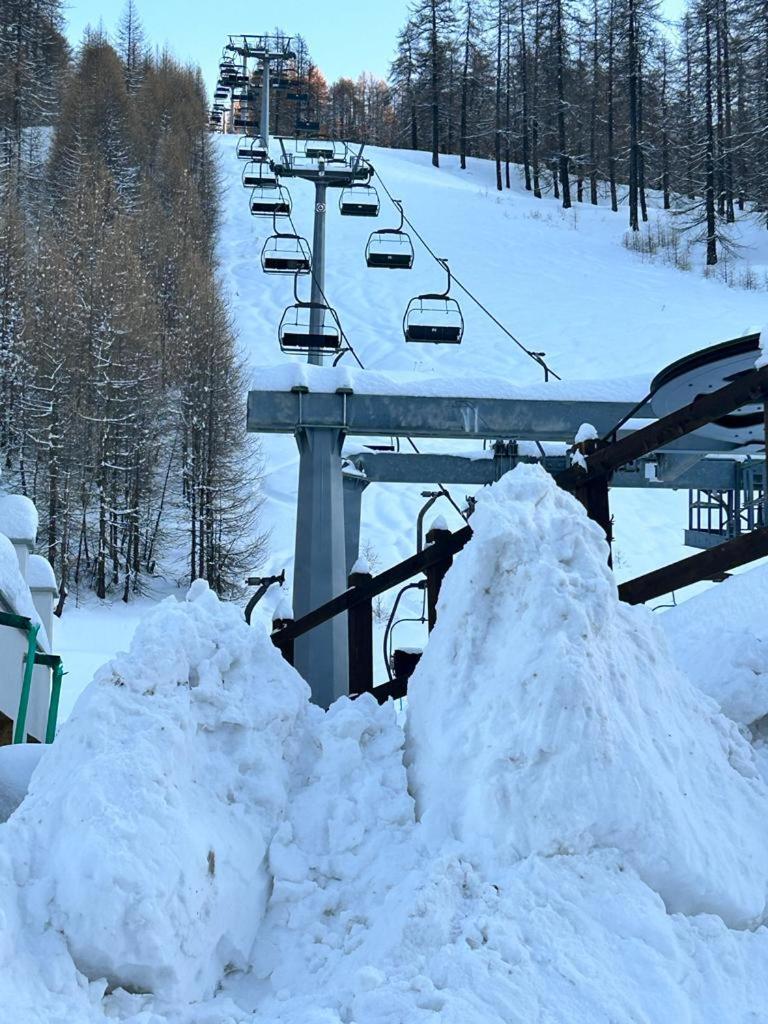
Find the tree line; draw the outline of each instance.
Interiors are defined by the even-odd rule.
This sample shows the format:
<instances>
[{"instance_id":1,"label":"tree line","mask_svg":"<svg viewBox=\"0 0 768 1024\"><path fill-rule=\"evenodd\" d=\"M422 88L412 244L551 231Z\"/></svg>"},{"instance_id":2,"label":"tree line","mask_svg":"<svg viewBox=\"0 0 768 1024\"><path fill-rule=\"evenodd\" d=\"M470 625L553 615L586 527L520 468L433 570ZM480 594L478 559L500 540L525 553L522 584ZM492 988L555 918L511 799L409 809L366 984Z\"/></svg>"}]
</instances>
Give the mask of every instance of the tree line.
<instances>
[{"instance_id":1,"label":"tree line","mask_svg":"<svg viewBox=\"0 0 768 1024\"><path fill-rule=\"evenodd\" d=\"M664 21L658 0L414 0L400 34L388 84L370 77L315 83L316 108L329 130L374 144L430 151L435 167L444 153L458 153L463 168L472 156L494 159L498 190L511 187L512 164L521 166L525 187L537 197L552 193L567 209L574 203L606 203L625 214L634 232L648 219L648 190L659 190L664 207L681 213L681 222L706 244L706 263L714 265L728 242L727 226L740 210L758 214L768 227L768 10L764 0L690 0L680 23Z\"/></svg>"},{"instance_id":2,"label":"tree line","mask_svg":"<svg viewBox=\"0 0 768 1024\"><path fill-rule=\"evenodd\" d=\"M61 581L58 613L72 588L91 589L100 597L117 594L127 601L155 575L182 581L203 577L222 594L235 593L246 572L256 567L264 543L257 530L258 493L253 471L258 459L244 432L244 381L230 318L216 281L217 174L208 132L205 89L199 73L164 54L150 55L132 0L112 41L101 30L89 33L74 55L63 39L60 0L6 0L0 11L0 368L0 447L4 483L33 498L41 515L41 546Z\"/></svg>"}]
</instances>

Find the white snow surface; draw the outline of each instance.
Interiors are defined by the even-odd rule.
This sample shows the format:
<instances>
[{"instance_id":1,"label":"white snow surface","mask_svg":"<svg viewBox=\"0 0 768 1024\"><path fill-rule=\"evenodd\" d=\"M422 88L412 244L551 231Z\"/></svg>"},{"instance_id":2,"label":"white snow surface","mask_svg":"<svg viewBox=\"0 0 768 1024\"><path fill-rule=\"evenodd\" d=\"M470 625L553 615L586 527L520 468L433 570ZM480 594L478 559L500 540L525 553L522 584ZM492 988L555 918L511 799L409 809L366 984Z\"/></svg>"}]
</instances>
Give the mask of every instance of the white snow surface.
<instances>
[{"instance_id":1,"label":"white snow surface","mask_svg":"<svg viewBox=\"0 0 768 1024\"><path fill-rule=\"evenodd\" d=\"M25 496L17 494L0 493L0 531L13 541L25 541L32 544L36 541L38 525L38 516L36 508L33 502Z\"/></svg>"},{"instance_id":2,"label":"white snow surface","mask_svg":"<svg viewBox=\"0 0 768 1024\"><path fill-rule=\"evenodd\" d=\"M46 745L25 743L8 745L0 747L0 821L6 821L21 803L26 795L32 774L46 750Z\"/></svg>"},{"instance_id":3,"label":"white snow surface","mask_svg":"<svg viewBox=\"0 0 768 1024\"><path fill-rule=\"evenodd\" d=\"M50 563L45 557L35 554L30 554L29 559L27 573L27 582L30 589L35 590L48 590L57 591L58 587L54 571Z\"/></svg>"},{"instance_id":4,"label":"white snow surface","mask_svg":"<svg viewBox=\"0 0 768 1024\"><path fill-rule=\"evenodd\" d=\"M63 935L77 967L90 978L106 977L111 985L150 991L164 998L189 1002L211 994L227 968L245 967L271 887L263 861L270 841L284 813L293 764L303 745L303 723L309 709L306 684L274 651L262 630L249 630L236 607L220 604L204 583L192 586L187 604L167 600L140 626L128 654L117 657L99 672L36 773L28 797L10 824L10 846L16 865L23 865L21 901L32 920Z\"/></svg>"},{"instance_id":5,"label":"white snow surface","mask_svg":"<svg viewBox=\"0 0 768 1024\"><path fill-rule=\"evenodd\" d=\"M768 621L765 616L768 605L768 566L761 566L728 579L722 583L661 614L659 620L669 639L671 651L678 665L696 686L715 699L725 714L741 725L750 725L768 714Z\"/></svg>"},{"instance_id":6,"label":"white snow surface","mask_svg":"<svg viewBox=\"0 0 768 1024\"><path fill-rule=\"evenodd\" d=\"M718 1024L761 1020L768 993L768 932L763 925L768 797L748 741L673 665L652 614L619 605L605 562L605 540L578 505L536 467L522 466L484 493L473 518L474 536L445 578L437 626L414 679L406 741L392 704L342 698L327 713L309 704L307 688L258 628L197 583L186 602L165 601L140 625L129 650L100 671L32 776L29 795L0 831L0 999L8 1024L426 1024L639 1024Z\"/></svg>"},{"instance_id":7,"label":"white snow surface","mask_svg":"<svg viewBox=\"0 0 768 1024\"><path fill-rule=\"evenodd\" d=\"M594 440L598 438L598 433L595 427L589 423L583 423L578 430L574 439L574 444L580 444L589 440Z\"/></svg>"},{"instance_id":8,"label":"white snow surface","mask_svg":"<svg viewBox=\"0 0 768 1024\"><path fill-rule=\"evenodd\" d=\"M448 833L470 849L508 858L586 853L597 848L617 848L673 912L718 914L733 927L747 927L762 919L768 892L768 825L757 820L768 793L758 773L751 748L734 725L675 668L651 612L619 603L602 530L588 519L578 503L537 466L522 465L481 494L473 520L474 540L460 553L440 595L437 626L409 686L408 747L411 786L421 820L441 837Z\"/></svg>"},{"instance_id":9,"label":"white snow surface","mask_svg":"<svg viewBox=\"0 0 768 1024\"><path fill-rule=\"evenodd\" d=\"M42 648L47 649L48 645L47 635L33 603L29 587L21 573L16 552L10 540L4 534L0 532L0 595L10 607L13 613L28 618L34 623L39 624L38 640Z\"/></svg>"}]
</instances>

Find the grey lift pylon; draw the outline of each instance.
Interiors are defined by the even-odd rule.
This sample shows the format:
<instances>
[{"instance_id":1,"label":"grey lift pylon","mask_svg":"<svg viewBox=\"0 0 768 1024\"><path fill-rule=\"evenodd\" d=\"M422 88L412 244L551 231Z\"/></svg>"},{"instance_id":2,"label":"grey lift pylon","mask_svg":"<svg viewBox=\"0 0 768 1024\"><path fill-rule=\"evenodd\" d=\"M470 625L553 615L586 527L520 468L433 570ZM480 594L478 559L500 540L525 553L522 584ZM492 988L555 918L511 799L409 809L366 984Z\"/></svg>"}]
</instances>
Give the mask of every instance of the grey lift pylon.
<instances>
[{"instance_id":1,"label":"grey lift pylon","mask_svg":"<svg viewBox=\"0 0 768 1024\"><path fill-rule=\"evenodd\" d=\"M294 578L294 613L300 617L346 589L346 546L344 492L341 468L341 450L344 438L343 430L309 429L297 430L296 437L300 455ZM294 654L295 667L311 686L313 700L326 709L338 697L348 693L348 656L346 614L334 618L296 640Z\"/></svg>"},{"instance_id":2,"label":"grey lift pylon","mask_svg":"<svg viewBox=\"0 0 768 1024\"><path fill-rule=\"evenodd\" d=\"M260 127L260 139L262 147L268 152L270 143L270 111L271 67L274 62L284 63L295 60L296 55L292 48L292 38L273 35L245 35L231 37L226 49L242 57L244 74L247 74L247 59L254 59L262 65L262 84Z\"/></svg>"},{"instance_id":3,"label":"grey lift pylon","mask_svg":"<svg viewBox=\"0 0 768 1024\"><path fill-rule=\"evenodd\" d=\"M300 455L298 508L296 534L293 602L295 614L300 617L347 588L347 550L345 514L354 516L354 493L348 493L346 500L341 458L344 431L336 428L308 426L295 432ZM310 333L321 334L327 303L325 295L325 267L327 192L329 187L341 188L370 178L372 169L362 162L362 145L354 152L347 146L331 146L335 159L309 158L294 140L280 138L282 158L274 164L278 177L305 179L315 187ZM314 701L326 708L339 696L348 693L348 656L346 616L338 616L326 624L297 639L294 654L296 668L310 684ZM323 365L323 353L318 350L309 350L308 363ZM356 518L359 530L359 496Z\"/></svg>"}]
</instances>

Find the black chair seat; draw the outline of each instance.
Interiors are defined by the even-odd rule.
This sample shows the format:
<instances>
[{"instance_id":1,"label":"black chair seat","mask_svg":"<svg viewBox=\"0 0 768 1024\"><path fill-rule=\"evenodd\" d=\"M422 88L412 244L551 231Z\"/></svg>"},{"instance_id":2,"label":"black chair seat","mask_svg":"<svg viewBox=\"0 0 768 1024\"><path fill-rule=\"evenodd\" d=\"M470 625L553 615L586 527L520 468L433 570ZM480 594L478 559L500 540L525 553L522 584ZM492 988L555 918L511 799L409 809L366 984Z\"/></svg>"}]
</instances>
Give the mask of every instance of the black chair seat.
<instances>
[{"instance_id":1,"label":"black chair seat","mask_svg":"<svg viewBox=\"0 0 768 1024\"><path fill-rule=\"evenodd\" d=\"M449 343L458 344L461 339L461 328L457 326L416 325L412 324L406 328L406 340L414 342Z\"/></svg>"},{"instance_id":2,"label":"black chair seat","mask_svg":"<svg viewBox=\"0 0 768 1024\"><path fill-rule=\"evenodd\" d=\"M367 258L367 265L371 268L410 269L413 262L413 258L410 254L380 253L370 253Z\"/></svg>"},{"instance_id":3,"label":"black chair seat","mask_svg":"<svg viewBox=\"0 0 768 1024\"><path fill-rule=\"evenodd\" d=\"M378 216L378 207L374 205L361 203L352 203L344 202L341 207L341 214L349 216L374 217Z\"/></svg>"},{"instance_id":4,"label":"black chair seat","mask_svg":"<svg viewBox=\"0 0 768 1024\"><path fill-rule=\"evenodd\" d=\"M266 256L264 260L264 268L270 270L276 270L288 272L308 271L310 268L308 260L298 257L291 257L281 258L274 256Z\"/></svg>"},{"instance_id":5,"label":"black chair seat","mask_svg":"<svg viewBox=\"0 0 768 1024\"><path fill-rule=\"evenodd\" d=\"M298 332L284 331L281 337L281 343L284 348L300 351L307 351L311 349L320 349L334 351L339 348L339 338L335 335L323 335L309 334Z\"/></svg>"}]
</instances>

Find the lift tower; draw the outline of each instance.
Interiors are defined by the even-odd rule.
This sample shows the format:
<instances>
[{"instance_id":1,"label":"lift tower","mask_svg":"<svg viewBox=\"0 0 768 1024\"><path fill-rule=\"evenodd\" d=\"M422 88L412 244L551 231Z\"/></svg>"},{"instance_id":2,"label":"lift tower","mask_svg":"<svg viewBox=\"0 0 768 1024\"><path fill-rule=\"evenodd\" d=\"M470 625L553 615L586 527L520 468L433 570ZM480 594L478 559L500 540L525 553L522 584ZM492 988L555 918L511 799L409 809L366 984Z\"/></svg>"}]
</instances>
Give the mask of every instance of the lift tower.
<instances>
[{"instance_id":1,"label":"lift tower","mask_svg":"<svg viewBox=\"0 0 768 1024\"><path fill-rule=\"evenodd\" d=\"M225 50L239 55L243 61L244 70L247 70L247 60L253 59L260 63L262 72L260 134L262 147L268 152L270 140L270 97L271 69L273 64L283 65L296 59L296 55L292 46L292 38L276 35L244 35L240 36L230 36Z\"/></svg>"},{"instance_id":2,"label":"lift tower","mask_svg":"<svg viewBox=\"0 0 768 1024\"><path fill-rule=\"evenodd\" d=\"M322 330L327 302L325 296L325 230L327 206L327 189L332 188L341 189L369 183L374 170L363 158L364 145L354 146L344 143L329 141L302 141L292 138L280 137L281 157L273 162L274 170L279 178L298 178L312 182L315 187L315 206L312 257L311 319L310 333L318 333ZM323 353L315 348L308 352L308 363L322 365Z\"/></svg>"},{"instance_id":3,"label":"lift tower","mask_svg":"<svg viewBox=\"0 0 768 1024\"><path fill-rule=\"evenodd\" d=\"M293 608L300 617L347 588L345 552L344 494L341 466L341 453L345 432L344 428L306 425L297 429L295 435L300 454ZM272 163L278 178L298 178L314 183L315 203L310 320L310 336L319 337L330 311L325 295L325 227L328 190L368 183L374 170L363 159L363 147L325 141L314 142L280 138L281 157ZM345 616L340 616L299 639L295 649L295 666L310 683L314 701L327 708L340 695L348 693L348 653ZM320 349L310 347L307 354L309 363L322 364L324 355Z\"/></svg>"}]
</instances>

